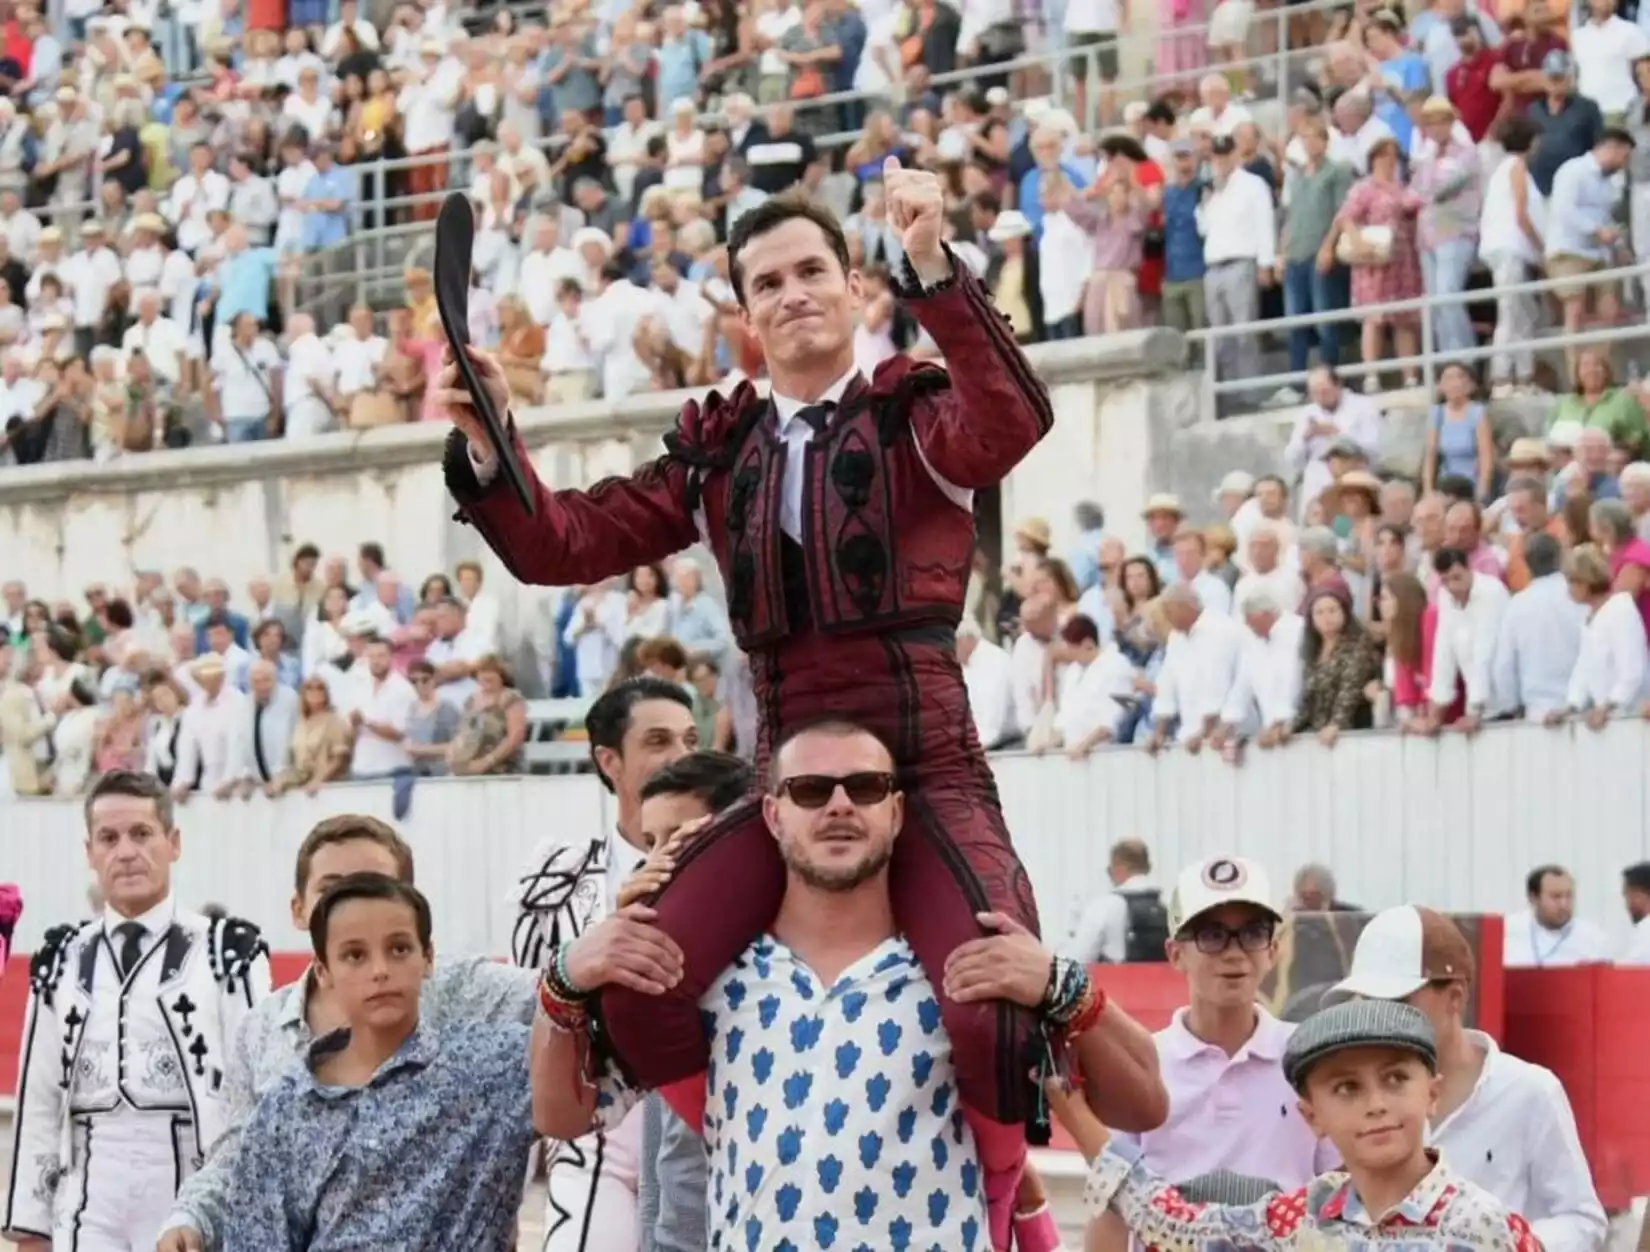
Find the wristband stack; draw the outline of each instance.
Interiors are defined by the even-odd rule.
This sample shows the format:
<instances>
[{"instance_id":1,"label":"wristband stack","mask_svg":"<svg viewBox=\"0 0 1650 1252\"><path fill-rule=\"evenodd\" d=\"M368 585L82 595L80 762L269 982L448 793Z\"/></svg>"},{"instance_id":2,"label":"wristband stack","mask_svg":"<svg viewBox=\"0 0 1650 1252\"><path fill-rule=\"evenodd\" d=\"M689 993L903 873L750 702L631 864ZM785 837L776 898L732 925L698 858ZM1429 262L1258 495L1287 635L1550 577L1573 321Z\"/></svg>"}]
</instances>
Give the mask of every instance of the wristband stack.
<instances>
[{"instance_id":1,"label":"wristband stack","mask_svg":"<svg viewBox=\"0 0 1650 1252\"><path fill-rule=\"evenodd\" d=\"M1057 957L1051 961L1049 982L1045 990L1041 1011L1052 1032L1068 1040L1073 1039L1094 1026L1105 1008L1106 1000L1104 992L1093 983L1086 968L1079 962Z\"/></svg>"},{"instance_id":2,"label":"wristband stack","mask_svg":"<svg viewBox=\"0 0 1650 1252\"><path fill-rule=\"evenodd\" d=\"M588 993L581 990L574 984L567 972L567 959L568 945L563 944L556 948L541 977L538 996L540 1008L552 1027L571 1033L584 1033L589 1026Z\"/></svg>"}]
</instances>

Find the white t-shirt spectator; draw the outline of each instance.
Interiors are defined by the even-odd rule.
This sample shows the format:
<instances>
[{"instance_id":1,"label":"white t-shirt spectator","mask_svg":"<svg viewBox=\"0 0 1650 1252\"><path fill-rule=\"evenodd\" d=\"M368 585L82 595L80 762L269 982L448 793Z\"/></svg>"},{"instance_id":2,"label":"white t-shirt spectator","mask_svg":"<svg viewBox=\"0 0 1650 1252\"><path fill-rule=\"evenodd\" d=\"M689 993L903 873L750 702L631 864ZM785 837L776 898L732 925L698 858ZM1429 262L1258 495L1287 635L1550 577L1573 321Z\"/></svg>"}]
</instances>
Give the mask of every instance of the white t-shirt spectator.
<instances>
[{"instance_id":1,"label":"white t-shirt spectator","mask_svg":"<svg viewBox=\"0 0 1650 1252\"><path fill-rule=\"evenodd\" d=\"M128 356L137 351L145 353L156 376L175 386L181 379L183 361L190 355L190 337L171 318L160 316L147 326L140 321L128 328L122 339L122 354Z\"/></svg>"},{"instance_id":2,"label":"white t-shirt spectator","mask_svg":"<svg viewBox=\"0 0 1650 1252\"><path fill-rule=\"evenodd\" d=\"M655 292L637 287L625 278L612 283L599 295L587 301L581 309L580 322L589 349L600 361L603 397L615 399L646 389L650 381L650 372L637 356L633 344L634 335L641 321L658 309Z\"/></svg>"},{"instance_id":3,"label":"white t-shirt spectator","mask_svg":"<svg viewBox=\"0 0 1650 1252\"><path fill-rule=\"evenodd\" d=\"M1158 677L1153 713L1159 725L1178 717L1177 740L1204 735L1205 719L1218 717L1227 704L1237 679L1242 641L1246 631L1230 617L1204 609L1188 631L1171 633Z\"/></svg>"},{"instance_id":4,"label":"white t-shirt spectator","mask_svg":"<svg viewBox=\"0 0 1650 1252\"><path fill-rule=\"evenodd\" d=\"M760 15L756 21L757 35L770 46L760 55L759 72L764 77L787 76L790 68L776 51L782 36L792 28L800 25L802 19L800 9L794 4L781 10L771 10Z\"/></svg>"},{"instance_id":5,"label":"white t-shirt spectator","mask_svg":"<svg viewBox=\"0 0 1650 1252\"><path fill-rule=\"evenodd\" d=\"M256 339L248 349L240 349L229 337L224 337L212 354L210 363L218 393L222 413L226 420L246 420L268 416L274 387L274 375L282 366L280 354L270 341L261 337Z\"/></svg>"},{"instance_id":6,"label":"white t-shirt spectator","mask_svg":"<svg viewBox=\"0 0 1650 1252\"><path fill-rule=\"evenodd\" d=\"M351 26L363 51L378 51L380 44L377 30L371 22L362 17L358 17ZM341 21L335 21L324 33L321 46L321 57L326 58L336 58L339 54L345 24Z\"/></svg>"},{"instance_id":7,"label":"white t-shirt spectator","mask_svg":"<svg viewBox=\"0 0 1650 1252\"><path fill-rule=\"evenodd\" d=\"M326 138L332 130L337 111L331 100L322 94L311 101L305 101L296 91L286 97L282 107L282 120L302 127L312 142ZM283 131L291 127L283 125Z\"/></svg>"},{"instance_id":8,"label":"white t-shirt spectator","mask_svg":"<svg viewBox=\"0 0 1650 1252\"><path fill-rule=\"evenodd\" d=\"M562 281L567 279L582 280L583 268L580 258L568 247L558 246L547 252L529 251L520 262L518 286L532 320L540 326L550 326L557 313L557 291Z\"/></svg>"},{"instance_id":9,"label":"white t-shirt spectator","mask_svg":"<svg viewBox=\"0 0 1650 1252\"><path fill-rule=\"evenodd\" d=\"M558 310L547 328L546 348L539 366L546 376L584 372L594 368L594 360L584 341L579 323Z\"/></svg>"},{"instance_id":10,"label":"white t-shirt spectator","mask_svg":"<svg viewBox=\"0 0 1650 1252\"><path fill-rule=\"evenodd\" d=\"M1118 29L1119 19L1118 5L1115 0L1068 0L1065 17L1065 30L1067 34L1102 34L1113 33Z\"/></svg>"},{"instance_id":11,"label":"white t-shirt spectator","mask_svg":"<svg viewBox=\"0 0 1650 1252\"><path fill-rule=\"evenodd\" d=\"M1206 129L1214 136L1230 136L1242 123L1254 121L1252 115L1242 104L1228 103L1217 116L1208 106L1200 106L1192 112L1188 126L1193 130Z\"/></svg>"},{"instance_id":12,"label":"white t-shirt spectator","mask_svg":"<svg viewBox=\"0 0 1650 1252\"><path fill-rule=\"evenodd\" d=\"M489 639L466 628L451 639L435 638L426 647L424 659L437 668L454 661L477 662L490 651ZM441 699L461 709L477 687L476 681L470 677L445 680L439 685L438 692Z\"/></svg>"},{"instance_id":13,"label":"white t-shirt spectator","mask_svg":"<svg viewBox=\"0 0 1650 1252\"><path fill-rule=\"evenodd\" d=\"M307 188L317 172L313 163L306 159L295 165L283 168L275 179L276 193L281 207L277 225L275 247L282 251L295 251L300 247L304 217L303 211L295 207L298 202L304 199Z\"/></svg>"},{"instance_id":14,"label":"white t-shirt spectator","mask_svg":"<svg viewBox=\"0 0 1650 1252\"><path fill-rule=\"evenodd\" d=\"M231 190L229 180L222 174L210 169L198 178L192 173L186 173L174 184L163 205L164 216L175 226L179 246L191 253L211 239L206 215L212 210L227 209Z\"/></svg>"},{"instance_id":15,"label":"white t-shirt spectator","mask_svg":"<svg viewBox=\"0 0 1650 1252\"><path fill-rule=\"evenodd\" d=\"M122 277L120 260L113 250L103 247L90 251L81 251L68 256L59 269L59 275L69 288L74 308L74 323L77 328L93 328L102 316L109 291Z\"/></svg>"},{"instance_id":16,"label":"white t-shirt spectator","mask_svg":"<svg viewBox=\"0 0 1650 1252\"><path fill-rule=\"evenodd\" d=\"M311 332L295 338L290 345L282 398L285 408L287 438L306 437L326 432L336 426L336 417L317 389L317 384L331 388L336 382L337 366L328 344Z\"/></svg>"},{"instance_id":17,"label":"white t-shirt spectator","mask_svg":"<svg viewBox=\"0 0 1650 1252\"><path fill-rule=\"evenodd\" d=\"M350 775L355 778L381 777L400 769L410 768L411 760L403 741L389 741L367 729L365 723L374 723L392 728L404 736L417 705L416 691L406 678L392 670L381 680L377 680L363 667L358 678L347 683L345 714L359 710L363 724L357 733Z\"/></svg>"},{"instance_id":18,"label":"white t-shirt spectator","mask_svg":"<svg viewBox=\"0 0 1650 1252\"><path fill-rule=\"evenodd\" d=\"M351 332L335 341L332 346L332 355L337 371L337 385L339 392L346 395L375 388L376 382L374 367L382 362L387 352L388 342L384 337L374 334L363 340Z\"/></svg>"},{"instance_id":19,"label":"white t-shirt spectator","mask_svg":"<svg viewBox=\"0 0 1650 1252\"><path fill-rule=\"evenodd\" d=\"M1638 97L1632 67L1637 59L1650 53L1650 37L1637 25L1614 14L1603 23L1590 20L1576 27L1571 34L1571 53L1575 61L1578 92L1594 101L1604 115L1625 113Z\"/></svg>"},{"instance_id":20,"label":"white t-shirt spectator","mask_svg":"<svg viewBox=\"0 0 1650 1252\"><path fill-rule=\"evenodd\" d=\"M404 144L410 154L448 147L454 138L455 114L465 73L464 65L451 57L440 62L424 82L411 82L402 88L398 102L399 110L404 120Z\"/></svg>"}]
</instances>

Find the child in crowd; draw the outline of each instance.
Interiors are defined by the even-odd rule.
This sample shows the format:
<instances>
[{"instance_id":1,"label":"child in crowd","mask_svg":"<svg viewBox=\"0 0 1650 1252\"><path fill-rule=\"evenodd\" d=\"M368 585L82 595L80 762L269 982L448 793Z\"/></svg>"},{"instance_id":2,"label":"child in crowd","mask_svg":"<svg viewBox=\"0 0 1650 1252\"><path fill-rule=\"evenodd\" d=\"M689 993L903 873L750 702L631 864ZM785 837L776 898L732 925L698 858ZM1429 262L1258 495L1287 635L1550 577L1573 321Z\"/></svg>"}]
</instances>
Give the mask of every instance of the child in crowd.
<instances>
[{"instance_id":1,"label":"child in crowd","mask_svg":"<svg viewBox=\"0 0 1650 1252\"><path fill-rule=\"evenodd\" d=\"M1095 1161L1085 1192L1091 1218L1114 1209L1142 1241L1153 1248L1189 1252L1215 1245L1263 1249L1339 1246L1373 1252L1434 1248L1488 1252L1539 1252L1541 1244L1522 1217L1509 1212L1490 1194L1454 1173L1425 1143L1428 1121L1439 1095L1436 1036L1424 1015L1407 1005L1381 1001L1354 1001L1323 1010L1298 1028L1285 1047L1282 1069L1298 1094L1301 1117L1340 1152L1345 1168L1326 1173L1291 1193L1277 1193L1249 1203L1196 1202L1146 1169L1132 1145L1111 1142Z\"/></svg>"},{"instance_id":2,"label":"child in crowd","mask_svg":"<svg viewBox=\"0 0 1650 1252\"><path fill-rule=\"evenodd\" d=\"M309 1247L460 1248L499 1252L515 1247L522 1182L535 1137L528 1077L528 1027L518 1023L445 1021L438 1032L421 1021L421 992L433 959L431 916L426 898L410 885L378 873L354 873L329 886L309 917L317 982L332 995L348 1026L314 1041L306 1058L264 1096L244 1130L236 1163L224 1243L226 1249L292 1252Z\"/></svg>"}]
</instances>

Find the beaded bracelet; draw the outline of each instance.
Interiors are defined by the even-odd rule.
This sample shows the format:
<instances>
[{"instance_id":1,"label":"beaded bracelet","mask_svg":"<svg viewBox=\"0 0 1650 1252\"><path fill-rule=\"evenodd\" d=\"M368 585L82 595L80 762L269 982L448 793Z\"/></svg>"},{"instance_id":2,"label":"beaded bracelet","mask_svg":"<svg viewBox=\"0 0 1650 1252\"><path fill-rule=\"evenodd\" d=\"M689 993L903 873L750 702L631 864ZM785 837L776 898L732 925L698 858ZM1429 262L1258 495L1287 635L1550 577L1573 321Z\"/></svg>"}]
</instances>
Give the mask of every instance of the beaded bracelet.
<instances>
[{"instance_id":1,"label":"beaded bracelet","mask_svg":"<svg viewBox=\"0 0 1650 1252\"><path fill-rule=\"evenodd\" d=\"M546 974L541 980L538 990L538 1000L541 1011L552 1026L568 1032L582 1032L589 1023L588 1010L582 1002L566 1000L552 982L550 975Z\"/></svg>"},{"instance_id":2,"label":"beaded bracelet","mask_svg":"<svg viewBox=\"0 0 1650 1252\"><path fill-rule=\"evenodd\" d=\"M1079 1010L1091 984L1087 971L1081 963L1057 956L1051 962L1050 979L1040 1006L1041 1013L1053 1026L1064 1027Z\"/></svg>"},{"instance_id":3,"label":"beaded bracelet","mask_svg":"<svg viewBox=\"0 0 1650 1252\"><path fill-rule=\"evenodd\" d=\"M1076 1011L1060 1028L1065 1037L1071 1040L1093 1028L1104 1011L1107 1003L1107 997L1104 991L1090 982Z\"/></svg>"}]
</instances>

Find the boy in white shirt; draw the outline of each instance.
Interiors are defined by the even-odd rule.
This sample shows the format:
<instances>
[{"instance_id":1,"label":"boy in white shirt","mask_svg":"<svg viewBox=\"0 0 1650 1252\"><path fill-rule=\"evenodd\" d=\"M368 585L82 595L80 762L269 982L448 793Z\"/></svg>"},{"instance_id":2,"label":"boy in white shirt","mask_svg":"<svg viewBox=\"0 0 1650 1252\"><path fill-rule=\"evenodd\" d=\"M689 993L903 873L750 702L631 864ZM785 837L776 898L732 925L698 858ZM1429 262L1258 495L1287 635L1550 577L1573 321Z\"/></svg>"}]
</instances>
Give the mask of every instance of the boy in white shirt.
<instances>
[{"instance_id":1,"label":"boy in white shirt","mask_svg":"<svg viewBox=\"0 0 1650 1252\"><path fill-rule=\"evenodd\" d=\"M596 393L594 363L580 323L583 297L582 287L576 279L563 278L556 288L556 311L547 330L545 352L541 360L541 368L547 379L546 403L571 403L593 398Z\"/></svg>"}]
</instances>

